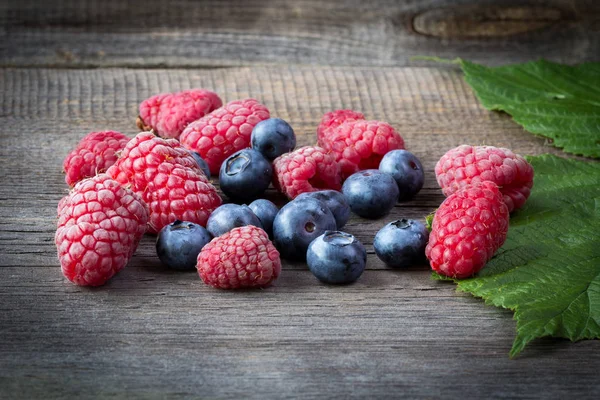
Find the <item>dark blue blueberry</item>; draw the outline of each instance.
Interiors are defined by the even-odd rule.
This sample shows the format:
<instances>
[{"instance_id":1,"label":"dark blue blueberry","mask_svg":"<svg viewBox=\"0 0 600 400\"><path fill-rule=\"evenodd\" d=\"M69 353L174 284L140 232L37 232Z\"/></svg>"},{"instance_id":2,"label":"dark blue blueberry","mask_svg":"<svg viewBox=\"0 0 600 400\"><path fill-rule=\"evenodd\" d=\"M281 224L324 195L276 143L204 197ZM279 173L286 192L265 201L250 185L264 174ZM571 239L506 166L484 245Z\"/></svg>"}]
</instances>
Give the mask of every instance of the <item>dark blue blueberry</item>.
<instances>
[{"instance_id":1,"label":"dark blue blueberry","mask_svg":"<svg viewBox=\"0 0 600 400\"><path fill-rule=\"evenodd\" d=\"M223 204L212 212L207 222L206 229L215 237L220 236L234 228L243 226L252 225L262 228L261 222L248 206L244 205L230 204Z\"/></svg>"},{"instance_id":2,"label":"dark blue blueberry","mask_svg":"<svg viewBox=\"0 0 600 400\"><path fill-rule=\"evenodd\" d=\"M295 200L288 203L282 207L276 216L273 225L273 231L274 243L283 258L304 260L306 257L306 252L309 245L313 240L328 230L336 230L336 225L335 218L327 206L321 201L311 198L306 198L301 200Z\"/></svg>"},{"instance_id":3,"label":"dark blue blueberry","mask_svg":"<svg viewBox=\"0 0 600 400\"><path fill-rule=\"evenodd\" d=\"M330 284L347 284L356 281L364 271L367 257L365 247L353 235L338 231L327 231L322 235L315 239L309 246L307 253L307 262L309 269L320 281Z\"/></svg>"},{"instance_id":4,"label":"dark blue blueberry","mask_svg":"<svg viewBox=\"0 0 600 400\"><path fill-rule=\"evenodd\" d=\"M249 148L238 151L226 159L221 165L219 177L219 184L221 189L226 195L232 199L240 201L248 201L253 200L261 196L268 187L271 181L272 175L272 167L270 162L259 152Z\"/></svg>"},{"instance_id":5,"label":"dark blue blueberry","mask_svg":"<svg viewBox=\"0 0 600 400\"><path fill-rule=\"evenodd\" d=\"M273 222L279 210L277 206L269 200L263 199L258 199L247 205L254 213L259 219L262 225L264 230L272 237L272 230Z\"/></svg>"},{"instance_id":6,"label":"dark blue blueberry","mask_svg":"<svg viewBox=\"0 0 600 400\"><path fill-rule=\"evenodd\" d=\"M254 128L251 135L251 146L263 154L267 159L272 160L283 154L294 150L296 143L296 137L292 128L286 121L278 118L272 118L259 122Z\"/></svg>"},{"instance_id":7,"label":"dark blue blueberry","mask_svg":"<svg viewBox=\"0 0 600 400\"><path fill-rule=\"evenodd\" d=\"M385 225L382 229L378 231L374 239L374 249L378 257L390 267L399 268L407 267L423 261L425 256L425 248L428 241L429 233L424 224L418 221L406 219L401 219Z\"/></svg>"},{"instance_id":8,"label":"dark blue blueberry","mask_svg":"<svg viewBox=\"0 0 600 400\"><path fill-rule=\"evenodd\" d=\"M209 232L203 227L194 223L190 222L176 220L176 221L163 227L157 236L156 247L157 254L162 263L169 268L180 270L192 270L196 268L197 261L197 257L201 250L212 238Z\"/></svg>"},{"instance_id":9,"label":"dark blue blueberry","mask_svg":"<svg viewBox=\"0 0 600 400\"><path fill-rule=\"evenodd\" d=\"M392 176L375 169L370 169L357 172L349 177L343 184L342 191L348 202L353 212L362 217L367 218L378 218L387 215L396 203L398 199L399 191L396 183Z\"/></svg>"},{"instance_id":10,"label":"dark blue blueberry","mask_svg":"<svg viewBox=\"0 0 600 400\"><path fill-rule=\"evenodd\" d=\"M206 175L207 179L211 178L210 170L208 165L205 160L201 157L199 153L192 151L191 152L191 153L198 165Z\"/></svg>"},{"instance_id":11,"label":"dark blue blueberry","mask_svg":"<svg viewBox=\"0 0 600 400\"><path fill-rule=\"evenodd\" d=\"M409 200L420 191L424 183L424 173L422 165L419 159L411 153L405 150L394 150L387 153L382 159L379 166L379 170L392 176L395 180L399 189L399 200Z\"/></svg>"},{"instance_id":12,"label":"dark blue blueberry","mask_svg":"<svg viewBox=\"0 0 600 400\"><path fill-rule=\"evenodd\" d=\"M325 203L333 214L336 220L337 229L341 229L347 222L350 216L350 207L344 195L340 192L333 190L320 190L322 191L309 192L303 193L296 197L296 200L309 197L317 199Z\"/></svg>"}]
</instances>

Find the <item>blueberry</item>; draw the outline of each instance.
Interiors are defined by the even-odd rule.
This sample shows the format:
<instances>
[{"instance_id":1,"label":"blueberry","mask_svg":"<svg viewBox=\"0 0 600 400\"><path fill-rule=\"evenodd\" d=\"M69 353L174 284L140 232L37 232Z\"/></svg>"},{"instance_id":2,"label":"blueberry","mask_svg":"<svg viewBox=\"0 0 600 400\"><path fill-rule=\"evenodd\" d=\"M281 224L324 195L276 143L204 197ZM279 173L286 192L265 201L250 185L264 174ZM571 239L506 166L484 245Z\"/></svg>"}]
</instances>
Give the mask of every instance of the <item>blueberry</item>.
<instances>
[{"instance_id":1,"label":"blueberry","mask_svg":"<svg viewBox=\"0 0 600 400\"><path fill-rule=\"evenodd\" d=\"M399 200L408 200L420 191L424 183L424 173L422 165L418 158L411 153L405 150L394 150L387 153L382 159L379 165L379 170L392 176L395 180L399 189Z\"/></svg>"},{"instance_id":2,"label":"blueberry","mask_svg":"<svg viewBox=\"0 0 600 400\"><path fill-rule=\"evenodd\" d=\"M272 118L259 122L254 128L251 134L251 146L263 154L267 159L272 160L283 154L294 150L296 143L296 137L292 128L286 121L278 118Z\"/></svg>"},{"instance_id":3,"label":"blueberry","mask_svg":"<svg viewBox=\"0 0 600 400\"><path fill-rule=\"evenodd\" d=\"M390 267L399 268L408 267L416 263L423 261L425 256L425 248L428 241L429 233L424 224L418 221L407 219L401 219L385 225L382 229L378 231L374 239L374 250L378 257Z\"/></svg>"},{"instance_id":4,"label":"blueberry","mask_svg":"<svg viewBox=\"0 0 600 400\"><path fill-rule=\"evenodd\" d=\"M353 235L338 231L328 231L316 238L309 246L307 253L307 263L310 271L322 282L332 284L342 284L351 283L357 280L363 272L365 268L367 255L364 246Z\"/></svg>"},{"instance_id":5,"label":"blueberry","mask_svg":"<svg viewBox=\"0 0 600 400\"><path fill-rule=\"evenodd\" d=\"M163 227L157 236L156 247L157 254L162 263L169 268L180 270L192 270L196 268L197 261L197 257L201 250L212 238L209 232L203 227L191 222L176 220L176 221Z\"/></svg>"},{"instance_id":6,"label":"blueberry","mask_svg":"<svg viewBox=\"0 0 600 400\"><path fill-rule=\"evenodd\" d=\"M277 215L273 223L273 232L274 242L282 257L286 259L297 259L304 260L306 257L306 251L310 243L316 238L328 230L336 230L336 225L335 218L327 206L321 201L311 198L291 201L281 208Z\"/></svg>"},{"instance_id":7,"label":"blueberry","mask_svg":"<svg viewBox=\"0 0 600 400\"><path fill-rule=\"evenodd\" d=\"M247 205L254 213L258 218L262 225L264 230L272 237L272 230L273 222L279 210L277 206L269 200L263 199L258 199Z\"/></svg>"},{"instance_id":8,"label":"blueberry","mask_svg":"<svg viewBox=\"0 0 600 400\"><path fill-rule=\"evenodd\" d=\"M219 185L223 192L230 198L241 201L247 201L255 199L262 195L269 185L272 177L272 170L271 163L258 151L249 148L238 151L226 159L221 165L219 177Z\"/></svg>"},{"instance_id":9,"label":"blueberry","mask_svg":"<svg viewBox=\"0 0 600 400\"><path fill-rule=\"evenodd\" d=\"M248 206L244 205L230 204L223 204L212 212L207 222L207 230L215 237L219 236L229 231L234 228L243 226L252 225L262 228L261 222Z\"/></svg>"},{"instance_id":10,"label":"blueberry","mask_svg":"<svg viewBox=\"0 0 600 400\"><path fill-rule=\"evenodd\" d=\"M362 217L367 218L378 218L387 215L396 203L398 198L399 192L398 186L392 176L375 169L370 169L357 172L349 177L343 184L342 191L346 198L353 212Z\"/></svg>"},{"instance_id":11,"label":"blueberry","mask_svg":"<svg viewBox=\"0 0 600 400\"><path fill-rule=\"evenodd\" d=\"M333 214L336 221L337 229L341 229L347 222L350 216L350 207L344 195L340 192L333 190L320 190L322 191L309 192L303 193L296 197L296 200L307 198L314 198L324 202Z\"/></svg>"},{"instance_id":12,"label":"blueberry","mask_svg":"<svg viewBox=\"0 0 600 400\"><path fill-rule=\"evenodd\" d=\"M208 165L205 160L201 157L199 153L192 151L190 152L196 161L198 165L202 170L208 179L212 178L211 177L210 170Z\"/></svg>"}]
</instances>

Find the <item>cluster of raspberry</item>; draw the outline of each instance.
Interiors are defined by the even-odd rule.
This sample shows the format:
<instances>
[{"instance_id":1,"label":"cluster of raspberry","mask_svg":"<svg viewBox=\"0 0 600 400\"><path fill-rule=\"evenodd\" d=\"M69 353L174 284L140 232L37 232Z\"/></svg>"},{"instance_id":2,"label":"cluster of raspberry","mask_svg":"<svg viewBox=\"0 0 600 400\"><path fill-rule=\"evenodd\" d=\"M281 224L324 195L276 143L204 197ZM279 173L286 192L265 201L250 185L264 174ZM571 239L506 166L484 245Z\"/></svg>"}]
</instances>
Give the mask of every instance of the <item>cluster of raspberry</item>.
<instances>
[{"instance_id":1,"label":"cluster of raspberry","mask_svg":"<svg viewBox=\"0 0 600 400\"><path fill-rule=\"evenodd\" d=\"M306 146L295 149L296 138L288 123L271 117L268 108L254 99L236 100L224 105L216 93L201 88L149 97L140 104L137 125L143 131L131 139L115 131L94 132L84 137L64 161L65 181L73 188L58 204L58 227L55 237L62 273L77 285L97 286L105 283L128 263L144 233L159 234L167 228L181 231L182 221L210 229L191 250L178 247L160 252L161 260L177 259L175 252L186 253L185 266L196 268L205 283L223 289L267 286L279 276L281 269L280 252L285 256L291 242L272 228L276 213L253 225L232 217L228 227L214 217L216 229L211 229L210 217L224 204L218 190L211 184L210 175L218 174L222 190L233 201L247 201L261 197L270 183L291 201L303 194L326 190L343 191L350 208L360 216L371 218L385 216L402 196L402 189L406 184L400 163L404 161L420 174L420 182L404 192L404 200L411 198L423 186L422 167L414 156L401 154L388 170L401 190L392 191L393 201L383 203L374 173L363 174L368 188L373 181L373 193L366 208L364 193L354 194L349 183L357 173L379 168L385 156L404 148L404 139L387 122L366 120L363 114L348 109L325 113L317 129L317 146ZM460 146L445 153L435 167L437 180L447 198L436 212L428 244L423 242L423 250L435 271L458 278L469 276L481 269L505 240L510 211L523 205L533 184L533 169L523 158L506 149L487 146ZM345 246L349 243L358 248L357 259L365 258L350 276L335 270L337 264L329 260L308 261L309 267L321 280L331 283L346 283L356 280L365 267L366 255L352 235L328 232L333 228L306 220L302 226L307 228L298 253L305 259L309 245L318 237L329 246ZM385 261L399 258L378 252L376 239L376 253ZM318 207L329 207L319 200ZM341 225L334 221L333 230Z\"/></svg>"}]
</instances>

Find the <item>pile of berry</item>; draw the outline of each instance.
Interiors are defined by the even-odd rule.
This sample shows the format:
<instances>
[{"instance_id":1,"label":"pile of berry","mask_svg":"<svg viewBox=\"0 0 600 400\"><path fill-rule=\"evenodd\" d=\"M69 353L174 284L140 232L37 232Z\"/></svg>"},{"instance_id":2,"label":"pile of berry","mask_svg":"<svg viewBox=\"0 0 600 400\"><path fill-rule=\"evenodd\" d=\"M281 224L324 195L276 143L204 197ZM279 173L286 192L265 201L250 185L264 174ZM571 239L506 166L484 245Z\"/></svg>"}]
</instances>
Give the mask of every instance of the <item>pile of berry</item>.
<instances>
[{"instance_id":1,"label":"pile of berry","mask_svg":"<svg viewBox=\"0 0 600 400\"><path fill-rule=\"evenodd\" d=\"M196 269L204 283L223 289L269 286L281 273L281 258L305 260L312 273L325 283L349 283L357 280L366 267L366 249L353 235L342 231L352 212L364 218L379 218L388 214L397 202L411 199L423 187L423 168L418 158L404 149L404 140L387 122L366 120L363 114L348 109L325 113L317 129L317 145L297 148L293 127L279 118L270 118L269 109L252 98L223 104L217 93L196 89L154 96L141 103L137 124L143 132L131 139L115 131L89 133L66 158L63 165L71 192L59 202L55 240L63 275L78 285L101 286L128 263L144 233L158 234L155 248L162 263L173 269ZM402 219L386 224L374 237L375 254L390 267L401 268L428 259L434 271L461 279L479 271L506 239L509 212L524 205L533 184L533 169L523 158L504 148L464 145L448 151L435 166L437 180L447 197L434 216L430 233L421 221ZM261 198L270 184L291 200L280 209L270 201ZM225 205L209 179L218 174L219 187L231 202Z\"/></svg>"}]
</instances>

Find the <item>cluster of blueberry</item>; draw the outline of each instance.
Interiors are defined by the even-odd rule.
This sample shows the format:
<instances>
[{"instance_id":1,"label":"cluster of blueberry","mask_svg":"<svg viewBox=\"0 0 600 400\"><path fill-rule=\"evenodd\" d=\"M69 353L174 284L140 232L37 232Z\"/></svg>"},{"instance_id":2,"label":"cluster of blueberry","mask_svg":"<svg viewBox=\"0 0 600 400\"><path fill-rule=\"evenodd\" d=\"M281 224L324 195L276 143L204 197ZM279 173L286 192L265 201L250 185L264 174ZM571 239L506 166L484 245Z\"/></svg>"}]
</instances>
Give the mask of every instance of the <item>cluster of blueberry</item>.
<instances>
[{"instance_id":1,"label":"cluster of blueberry","mask_svg":"<svg viewBox=\"0 0 600 400\"><path fill-rule=\"evenodd\" d=\"M310 271L320 280L327 283L351 283L358 279L365 269L366 251L362 243L349 233L341 231L349 219L351 211L364 218L379 218L388 214L397 202L411 199L423 186L423 168L417 157L405 150L392 150L382 158L378 169L368 169L354 173L344 182L341 192L334 190L322 190L302 193L279 209L274 203L261 197L272 181L273 169L271 164L274 159L293 150L297 144L293 128L283 119L271 118L257 123L251 134L251 148L241 150L228 157L221 165L219 176L220 189L235 203L224 204L212 212L205 227L189 222L176 221L164 227L159 233L156 244L157 254L166 266L176 269L196 269L198 254L211 238L220 236L237 227L251 225L259 227L266 231L283 258L290 260L306 260ZM377 256L389 266L400 268L425 260L424 251L428 237L428 231L423 223L414 220L402 219L386 224L375 236L374 247ZM193 153L199 165L209 176L208 167L199 154Z\"/></svg>"}]
</instances>

